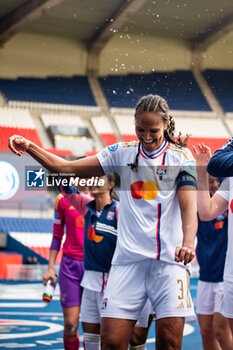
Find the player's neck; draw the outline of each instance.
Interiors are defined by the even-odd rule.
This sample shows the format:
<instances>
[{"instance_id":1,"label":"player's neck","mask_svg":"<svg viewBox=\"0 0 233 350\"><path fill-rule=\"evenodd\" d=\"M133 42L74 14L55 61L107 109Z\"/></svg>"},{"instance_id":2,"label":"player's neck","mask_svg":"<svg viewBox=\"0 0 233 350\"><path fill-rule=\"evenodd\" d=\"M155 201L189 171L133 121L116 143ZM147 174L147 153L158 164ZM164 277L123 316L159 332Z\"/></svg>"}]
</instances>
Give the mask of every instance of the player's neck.
<instances>
[{"instance_id":1,"label":"player's neck","mask_svg":"<svg viewBox=\"0 0 233 350\"><path fill-rule=\"evenodd\" d=\"M101 193L96 196L95 197L96 210L101 211L103 210L106 205L111 203L112 200L111 199L108 192L106 193Z\"/></svg>"}]
</instances>

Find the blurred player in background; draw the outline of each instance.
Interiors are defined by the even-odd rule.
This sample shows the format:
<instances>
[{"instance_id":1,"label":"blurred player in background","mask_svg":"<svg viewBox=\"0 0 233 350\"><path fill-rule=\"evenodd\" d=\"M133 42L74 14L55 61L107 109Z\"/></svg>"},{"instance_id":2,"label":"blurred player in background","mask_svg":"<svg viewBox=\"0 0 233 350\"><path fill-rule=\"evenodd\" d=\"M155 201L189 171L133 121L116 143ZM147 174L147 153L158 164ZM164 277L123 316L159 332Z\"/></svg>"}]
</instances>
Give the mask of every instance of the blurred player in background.
<instances>
[{"instance_id":1,"label":"blurred player in background","mask_svg":"<svg viewBox=\"0 0 233 350\"><path fill-rule=\"evenodd\" d=\"M48 169L54 172L73 173L80 177L101 176L116 172L121 176L121 204L119 212L118 231L118 238L103 302L101 329L102 350L113 349L123 350L127 349L134 326L142 311L144 304L149 296L156 316L156 348L162 350L171 348L181 350L185 317L194 320L195 316L189 290L189 274L187 270L187 265L194 257L194 240L197 228L195 176L193 168L196 162L180 137L176 140L174 136L175 124L165 100L157 95L148 95L141 98L136 107L135 118L136 134L140 142L114 144L108 147L95 156L73 161L66 161L42 149L30 141L20 136L15 135L9 138L9 147L15 154L22 155L25 151Z\"/></svg>"},{"instance_id":2,"label":"blurred player in background","mask_svg":"<svg viewBox=\"0 0 233 350\"><path fill-rule=\"evenodd\" d=\"M119 206L117 194L114 189L116 178L116 174L111 174L102 178L106 181L103 187L90 187L90 193L92 197L85 194L72 187L64 188L63 193L66 199L84 216L85 222L84 247L84 262L85 272L81 284L84 288L81 305L81 315L82 327L84 332L83 341L86 350L100 350L100 331L102 302L113 255L115 249L117 238L117 226ZM147 335L147 327L150 304L147 302L139 321L139 325L143 324L146 328L140 327L135 328L132 338L138 350L145 348L145 343ZM143 333L143 337L139 338Z\"/></svg>"},{"instance_id":3,"label":"blurred player in background","mask_svg":"<svg viewBox=\"0 0 233 350\"><path fill-rule=\"evenodd\" d=\"M100 187L91 187L90 192L91 196L85 194L72 187L65 188L62 192L68 201L83 215L85 222L84 247L84 261L85 271L81 285L84 289L81 306L81 315L82 327L84 332L83 341L86 350L100 350L100 334L101 308L104 289L110 267L113 254L115 250L117 235L117 222L119 205L115 199L116 195L114 191L115 180L114 173L110 175L103 177L105 184Z\"/></svg>"},{"instance_id":4,"label":"blurred player in background","mask_svg":"<svg viewBox=\"0 0 233 350\"><path fill-rule=\"evenodd\" d=\"M208 180L208 175L206 170L206 166L210 158L210 148L203 144L199 144L198 149L194 148L194 155L197 161L197 170L198 200L198 211L201 220L206 221L214 220L214 218L218 217L228 209L229 220L228 225L228 241L226 258L225 263L223 281L224 279L223 288L223 293L221 303L220 311L222 315L228 318L231 331L233 334L233 301L232 285L233 277L233 270L231 253L232 251L232 234L231 236L232 228L232 201L229 199L233 196L229 189L229 183L228 178L224 180L219 188L211 198L208 190L207 192ZM209 167L212 175L223 177L224 174L229 177L229 164L233 165L232 158L231 148L227 145L215 153L214 157L210 160ZM229 334L228 327L225 327L225 336L218 339L223 349L232 349L232 338ZM222 251L218 252L219 255L223 253L223 246ZM222 320L222 327L224 327L224 320ZM221 265L217 268L221 271ZM217 165L219 169L214 170ZM214 164L216 159L218 161ZM230 145L232 147L231 142Z\"/></svg>"},{"instance_id":5,"label":"blurred player in background","mask_svg":"<svg viewBox=\"0 0 233 350\"><path fill-rule=\"evenodd\" d=\"M65 350L75 350L79 349L79 338L78 333L80 306L81 304L82 288L80 284L84 273L83 258L84 224L84 218L60 193L56 198L54 210L53 238L50 248L50 254L48 268L43 277L44 284L51 280L52 284L55 285L55 278L54 265L60 248L64 233L64 228L66 228L66 238L63 247L63 254L59 274L60 298L60 302L62 307L64 318L64 331L63 335L64 347Z\"/></svg>"},{"instance_id":6,"label":"blurred player in background","mask_svg":"<svg viewBox=\"0 0 233 350\"><path fill-rule=\"evenodd\" d=\"M223 295L223 274L225 262L227 246L227 234L228 224L227 211L211 221L201 221L199 218L197 235L198 241L196 252L198 261L200 268L200 274L197 291L197 302L196 309L202 337L203 348L206 350L233 349L231 332L226 318L220 314L220 308ZM210 197L212 197L218 189L220 185L220 179L210 176L208 177ZM199 166L199 157L202 157L194 146L194 156L196 159L197 165Z\"/></svg>"}]
</instances>

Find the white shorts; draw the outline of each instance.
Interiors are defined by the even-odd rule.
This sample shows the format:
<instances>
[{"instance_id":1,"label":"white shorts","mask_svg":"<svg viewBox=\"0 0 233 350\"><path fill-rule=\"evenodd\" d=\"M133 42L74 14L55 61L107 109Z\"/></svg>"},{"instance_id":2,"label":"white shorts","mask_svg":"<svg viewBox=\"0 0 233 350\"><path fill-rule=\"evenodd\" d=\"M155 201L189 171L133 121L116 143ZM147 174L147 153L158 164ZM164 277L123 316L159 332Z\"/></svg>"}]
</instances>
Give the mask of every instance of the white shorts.
<instances>
[{"instance_id":1,"label":"white shorts","mask_svg":"<svg viewBox=\"0 0 233 350\"><path fill-rule=\"evenodd\" d=\"M81 307L81 311L80 309L81 317L80 315L81 322L91 323L100 324L101 322L101 309L102 305L103 293L84 288L82 296Z\"/></svg>"},{"instance_id":2,"label":"white shorts","mask_svg":"<svg viewBox=\"0 0 233 350\"><path fill-rule=\"evenodd\" d=\"M223 297L221 305L221 310L220 310L222 315L228 318L233 318L233 282L224 280L223 287Z\"/></svg>"},{"instance_id":3,"label":"white shorts","mask_svg":"<svg viewBox=\"0 0 233 350\"><path fill-rule=\"evenodd\" d=\"M138 319L146 302L147 298L149 298L153 308L157 320L161 318L172 317L185 317L187 322L192 322L196 320L192 301L189 290L189 274L185 268L176 264L171 264L151 259L147 259L135 263L123 265L115 265L111 267L108 281L104 295L102 311L102 317L120 318L134 320Z\"/></svg>"},{"instance_id":4,"label":"white shorts","mask_svg":"<svg viewBox=\"0 0 233 350\"><path fill-rule=\"evenodd\" d=\"M137 321L135 325L135 327L141 327L146 328L148 327L149 315L154 312L151 312L152 307L151 303L149 299L147 299L147 300L140 315L138 320Z\"/></svg>"},{"instance_id":5,"label":"white shorts","mask_svg":"<svg viewBox=\"0 0 233 350\"><path fill-rule=\"evenodd\" d=\"M201 281L199 279L198 283L197 292L197 297L196 310L197 314L204 315L212 315L216 312L220 312L221 305L221 301L223 296L223 282L214 283Z\"/></svg>"}]
</instances>

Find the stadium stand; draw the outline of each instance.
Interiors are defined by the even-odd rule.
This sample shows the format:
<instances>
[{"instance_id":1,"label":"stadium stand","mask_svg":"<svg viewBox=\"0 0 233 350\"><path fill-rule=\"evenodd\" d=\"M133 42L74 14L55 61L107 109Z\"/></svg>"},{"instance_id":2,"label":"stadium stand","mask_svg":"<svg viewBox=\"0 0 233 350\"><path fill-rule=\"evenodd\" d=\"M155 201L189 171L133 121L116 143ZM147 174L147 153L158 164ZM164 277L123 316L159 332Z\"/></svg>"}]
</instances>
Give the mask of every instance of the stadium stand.
<instances>
[{"instance_id":1,"label":"stadium stand","mask_svg":"<svg viewBox=\"0 0 233 350\"><path fill-rule=\"evenodd\" d=\"M44 79L36 78L1 79L0 80L0 89L7 100L18 101L25 101L47 103L75 105L96 106L96 104L86 76L74 76L69 78L59 77L49 77Z\"/></svg>"},{"instance_id":2,"label":"stadium stand","mask_svg":"<svg viewBox=\"0 0 233 350\"><path fill-rule=\"evenodd\" d=\"M7 246L7 250L12 250L16 249L17 252L21 253L24 257L30 255L36 254L43 258L47 260L49 259L49 250L52 238L53 220L51 219L42 219L22 218L6 217L2 217L0 224L0 232L8 232ZM58 255L57 262L60 263L62 254L62 250ZM43 259L41 262L44 263Z\"/></svg>"},{"instance_id":3,"label":"stadium stand","mask_svg":"<svg viewBox=\"0 0 233 350\"><path fill-rule=\"evenodd\" d=\"M17 232L52 232L53 219L46 219L34 218L36 219L28 218L22 218L6 217L2 217L0 221L0 232L8 232L12 231Z\"/></svg>"},{"instance_id":4,"label":"stadium stand","mask_svg":"<svg viewBox=\"0 0 233 350\"><path fill-rule=\"evenodd\" d=\"M1 115L0 122L0 151L9 151L7 139L14 134L21 135L28 139L29 139L41 147L43 147L43 144L37 131L35 127L34 123L28 110L26 109L22 109L6 107L0 107L0 114ZM75 156L71 150L64 149L50 148L46 150L62 156L71 156L69 157Z\"/></svg>"},{"instance_id":5,"label":"stadium stand","mask_svg":"<svg viewBox=\"0 0 233 350\"><path fill-rule=\"evenodd\" d=\"M130 74L123 76L108 76L99 78L100 82L108 101L110 107L134 108L137 102L140 97L149 93L155 94L157 93L167 99L170 109L178 110L197 111L209 111L211 110L196 81L191 71L184 71L180 70L173 72L162 72L147 74Z\"/></svg>"},{"instance_id":6,"label":"stadium stand","mask_svg":"<svg viewBox=\"0 0 233 350\"><path fill-rule=\"evenodd\" d=\"M208 82L211 88L221 104L225 112L233 112L233 102L232 98L233 82L233 71L231 70L218 70L208 69L203 72L203 74L205 78Z\"/></svg>"},{"instance_id":7,"label":"stadium stand","mask_svg":"<svg viewBox=\"0 0 233 350\"><path fill-rule=\"evenodd\" d=\"M107 117L92 117L91 121L97 133L99 134L105 145L106 146L116 143L117 141L115 136L111 125Z\"/></svg>"},{"instance_id":8,"label":"stadium stand","mask_svg":"<svg viewBox=\"0 0 233 350\"><path fill-rule=\"evenodd\" d=\"M0 117L0 151L8 151L7 141L10 136L14 134L18 134L30 139L37 144L42 147L43 147L42 143L33 122L32 118L27 110L19 110L14 108L2 107L0 110L1 119Z\"/></svg>"}]
</instances>

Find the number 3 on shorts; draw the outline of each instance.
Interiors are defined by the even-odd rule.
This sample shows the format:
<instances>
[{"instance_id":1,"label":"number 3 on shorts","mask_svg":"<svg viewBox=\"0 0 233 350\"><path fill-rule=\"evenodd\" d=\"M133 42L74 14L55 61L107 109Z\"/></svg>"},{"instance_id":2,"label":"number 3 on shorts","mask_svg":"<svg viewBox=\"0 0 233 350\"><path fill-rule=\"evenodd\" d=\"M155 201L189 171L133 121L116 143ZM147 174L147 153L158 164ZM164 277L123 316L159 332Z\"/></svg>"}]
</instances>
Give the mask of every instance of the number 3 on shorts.
<instances>
[{"instance_id":1,"label":"number 3 on shorts","mask_svg":"<svg viewBox=\"0 0 233 350\"><path fill-rule=\"evenodd\" d=\"M180 279L178 279L177 282L180 288L179 287L180 293L180 295L178 295L178 299L181 300L185 297L184 296L183 281Z\"/></svg>"}]
</instances>

